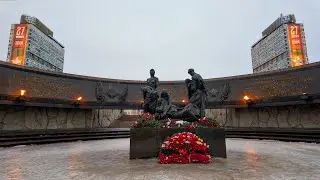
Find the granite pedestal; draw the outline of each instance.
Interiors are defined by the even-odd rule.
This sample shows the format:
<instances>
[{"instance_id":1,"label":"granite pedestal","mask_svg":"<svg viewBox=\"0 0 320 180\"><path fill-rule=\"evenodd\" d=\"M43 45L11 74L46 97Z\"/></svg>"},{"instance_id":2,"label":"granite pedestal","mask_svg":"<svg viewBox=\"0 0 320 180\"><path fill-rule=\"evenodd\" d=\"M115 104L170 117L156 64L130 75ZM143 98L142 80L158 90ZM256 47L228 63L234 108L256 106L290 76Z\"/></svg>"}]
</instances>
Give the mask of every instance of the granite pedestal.
<instances>
[{"instance_id":1,"label":"granite pedestal","mask_svg":"<svg viewBox=\"0 0 320 180\"><path fill-rule=\"evenodd\" d=\"M197 128L193 129L181 128L132 128L130 131L130 159L148 158L157 157L160 150L161 145L167 137L171 136L175 133L182 132L190 132L195 134L199 137L203 139L209 146L209 154L214 157L220 157L225 158L227 157L226 152L225 133L224 128Z\"/></svg>"}]
</instances>

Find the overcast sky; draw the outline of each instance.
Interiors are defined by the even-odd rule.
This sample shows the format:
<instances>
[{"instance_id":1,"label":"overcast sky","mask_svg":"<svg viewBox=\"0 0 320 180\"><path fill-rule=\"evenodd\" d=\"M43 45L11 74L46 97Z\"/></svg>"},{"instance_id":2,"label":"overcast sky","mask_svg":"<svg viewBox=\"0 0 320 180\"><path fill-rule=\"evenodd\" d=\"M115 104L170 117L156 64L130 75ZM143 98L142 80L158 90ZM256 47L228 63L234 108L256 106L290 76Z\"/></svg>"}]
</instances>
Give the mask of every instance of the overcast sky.
<instances>
[{"instance_id":1,"label":"overcast sky","mask_svg":"<svg viewBox=\"0 0 320 180\"><path fill-rule=\"evenodd\" d=\"M259 39L262 31L282 14L294 13L298 22L304 23L310 63L320 60L320 42L319 38L320 28L320 0L314 0L0 0L0 59L6 59L10 25L14 23L19 23L21 14L26 14L37 17L54 32L54 37L65 46L65 57L64 72L68 73L109 78L144 80L149 77L149 69L154 68L160 80L182 80L188 77L187 69L191 67L205 78L220 77L252 73L252 68L250 50L251 45Z\"/></svg>"}]
</instances>

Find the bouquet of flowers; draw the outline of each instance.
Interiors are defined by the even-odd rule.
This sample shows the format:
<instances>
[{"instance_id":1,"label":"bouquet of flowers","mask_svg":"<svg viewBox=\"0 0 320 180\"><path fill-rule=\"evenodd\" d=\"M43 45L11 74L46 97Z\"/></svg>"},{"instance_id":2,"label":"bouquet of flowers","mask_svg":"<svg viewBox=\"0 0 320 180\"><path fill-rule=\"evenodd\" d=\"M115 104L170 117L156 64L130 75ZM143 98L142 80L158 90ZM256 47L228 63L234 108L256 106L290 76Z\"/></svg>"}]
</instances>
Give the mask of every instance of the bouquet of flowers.
<instances>
[{"instance_id":1,"label":"bouquet of flowers","mask_svg":"<svg viewBox=\"0 0 320 180\"><path fill-rule=\"evenodd\" d=\"M162 128L175 128L179 127L191 129L193 128L197 128L197 123L191 123L179 120L172 119L168 118L167 120L163 121L164 123L164 125L162 125Z\"/></svg>"},{"instance_id":2,"label":"bouquet of flowers","mask_svg":"<svg viewBox=\"0 0 320 180\"><path fill-rule=\"evenodd\" d=\"M162 144L161 149L159 153L158 159L158 163L162 164L175 163L208 163L211 161L211 157L208 153L208 149L209 145L207 145L204 141L194 134L189 132L182 132L180 133L176 133L170 137L167 138Z\"/></svg>"},{"instance_id":3,"label":"bouquet of flowers","mask_svg":"<svg viewBox=\"0 0 320 180\"><path fill-rule=\"evenodd\" d=\"M211 128L215 128L220 127L219 123L214 119L205 117L201 118L200 118L198 122L197 127L202 127Z\"/></svg>"},{"instance_id":4,"label":"bouquet of flowers","mask_svg":"<svg viewBox=\"0 0 320 180\"><path fill-rule=\"evenodd\" d=\"M157 128L161 127L162 123L159 121L155 119L155 116L149 113L145 113L141 115L137 121L135 121L134 125L133 123L133 128Z\"/></svg>"},{"instance_id":5,"label":"bouquet of flowers","mask_svg":"<svg viewBox=\"0 0 320 180\"><path fill-rule=\"evenodd\" d=\"M183 124L178 124L179 120L169 119L169 118L167 119L165 124L161 127L164 128L180 127L184 127L189 129L196 128L215 128L220 127L219 123L214 119L205 117L201 118L200 117L199 121L194 122L190 123L186 122L183 122Z\"/></svg>"},{"instance_id":6,"label":"bouquet of flowers","mask_svg":"<svg viewBox=\"0 0 320 180\"><path fill-rule=\"evenodd\" d=\"M149 113L145 113L138 117L140 118L133 124L133 128L172 128L179 127L191 129L194 128L214 128L219 127L219 123L214 119L205 117L199 119L199 121L193 122L191 123L187 122L177 119L178 120L167 118L169 119L161 120L157 120L154 115L153 115Z\"/></svg>"}]
</instances>

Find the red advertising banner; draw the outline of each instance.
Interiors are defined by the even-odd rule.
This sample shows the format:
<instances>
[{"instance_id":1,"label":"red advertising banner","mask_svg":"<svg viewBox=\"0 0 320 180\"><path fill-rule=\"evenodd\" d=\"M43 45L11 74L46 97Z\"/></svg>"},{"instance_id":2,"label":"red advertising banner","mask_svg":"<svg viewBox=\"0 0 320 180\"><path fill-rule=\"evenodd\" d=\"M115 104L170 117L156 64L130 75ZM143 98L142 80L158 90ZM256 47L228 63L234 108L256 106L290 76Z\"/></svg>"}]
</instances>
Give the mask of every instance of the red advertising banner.
<instances>
[{"instance_id":1,"label":"red advertising banner","mask_svg":"<svg viewBox=\"0 0 320 180\"><path fill-rule=\"evenodd\" d=\"M304 65L305 64L304 59L304 54L302 41L301 34L301 28L299 24L289 24L287 25L288 39L290 50L290 55L293 67L298 66Z\"/></svg>"},{"instance_id":2,"label":"red advertising banner","mask_svg":"<svg viewBox=\"0 0 320 180\"><path fill-rule=\"evenodd\" d=\"M10 60L11 63L19 65L24 65L25 52L25 48L26 46L28 25L26 24L16 24L14 30L14 32L12 48Z\"/></svg>"}]
</instances>

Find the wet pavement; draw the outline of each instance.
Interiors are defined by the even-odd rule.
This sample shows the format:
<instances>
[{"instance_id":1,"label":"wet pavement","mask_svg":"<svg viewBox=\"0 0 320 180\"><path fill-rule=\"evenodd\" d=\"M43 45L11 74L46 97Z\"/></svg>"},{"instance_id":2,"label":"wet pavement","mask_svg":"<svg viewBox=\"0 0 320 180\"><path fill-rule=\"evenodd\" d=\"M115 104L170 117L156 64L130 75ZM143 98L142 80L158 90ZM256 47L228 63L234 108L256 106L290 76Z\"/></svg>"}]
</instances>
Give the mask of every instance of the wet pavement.
<instances>
[{"instance_id":1,"label":"wet pavement","mask_svg":"<svg viewBox=\"0 0 320 180\"><path fill-rule=\"evenodd\" d=\"M227 159L214 158L211 164L163 165L157 164L156 159L138 160L129 160L129 139L113 139L111 140L83 141L65 143L28 146L21 146L0 149L0 180L18 180L22 179L33 180L54 180L75 179L79 180L83 179L87 180L92 179L111 179L115 180L126 179L147 179L158 180L175 179L179 180L198 179L217 179L221 180L226 179L292 179L320 180L320 144L296 143L273 141L250 140L238 139L227 139Z\"/></svg>"}]
</instances>

